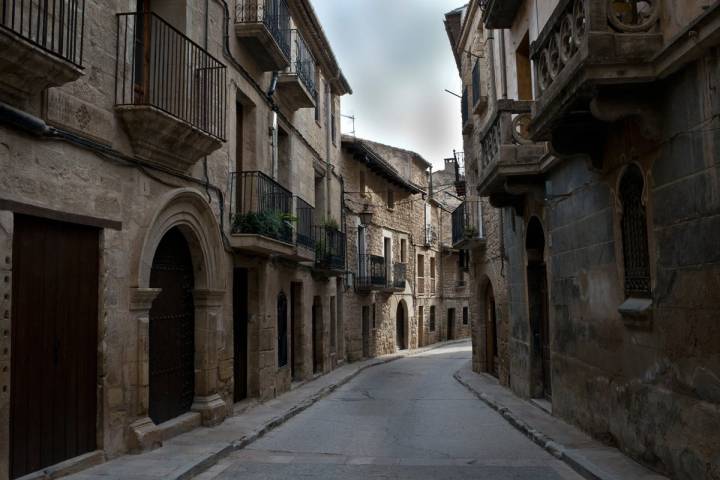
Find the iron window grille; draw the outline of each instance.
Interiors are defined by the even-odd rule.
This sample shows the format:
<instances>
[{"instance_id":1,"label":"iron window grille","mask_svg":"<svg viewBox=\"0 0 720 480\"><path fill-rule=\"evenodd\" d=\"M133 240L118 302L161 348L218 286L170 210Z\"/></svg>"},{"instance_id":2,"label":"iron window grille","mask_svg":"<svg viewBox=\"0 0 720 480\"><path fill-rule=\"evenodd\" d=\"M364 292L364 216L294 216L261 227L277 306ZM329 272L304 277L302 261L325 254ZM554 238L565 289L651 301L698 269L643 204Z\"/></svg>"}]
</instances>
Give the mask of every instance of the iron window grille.
<instances>
[{"instance_id":1,"label":"iron window grille","mask_svg":"<svg viewBox=\"0 0 720 480\"><path fill-rule=\"evenodd\" d=\"M644 179L641 170L636 165L629 165L620 182L619 191L622 208L621 227L622 233L625 287L625 293L627 297L635 297L650 298L651 290L646 208L643 201Z\"/></svg>"}]
</instances>

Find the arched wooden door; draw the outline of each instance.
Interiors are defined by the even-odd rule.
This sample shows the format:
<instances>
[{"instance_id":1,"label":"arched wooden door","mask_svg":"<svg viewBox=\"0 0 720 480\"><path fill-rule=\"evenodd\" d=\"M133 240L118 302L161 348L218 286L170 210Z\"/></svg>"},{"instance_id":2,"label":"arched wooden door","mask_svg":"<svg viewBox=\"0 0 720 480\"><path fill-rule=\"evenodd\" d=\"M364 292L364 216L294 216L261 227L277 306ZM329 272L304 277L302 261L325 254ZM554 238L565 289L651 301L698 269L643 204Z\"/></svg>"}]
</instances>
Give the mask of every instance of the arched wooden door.
<instances>
[{"instance_id":1,"label":"arched wooden door","mask_svg":"<svg viewBox=\"0 0 720 480\"><path fill-rule=\"evenodd\" d=\"M149 415L154 423L159 424L174 418L190 410L194 395L194 304L193 300L194 280L190 249L184 236L179 229L173 228L164 236L157 249L153 262L149 287L162 289L150 309L149 340Z\"/></svg>"},{"instance_id":2,"label":"arched wooden door","mask_svg":"<svg viewBox=\"0 0 720 480\"><path fill-rule=\"evenodd\" d=\"M485 317L486 361L486 371L494 376L498 377L498 366L499 362L498 357L497 318L495 300L492 285L488 284L485 296L485 304L486 312Z\"/></svg>"},{"instance_id":3,"label":"arched wooden door","mask_svg":"<svg viewBox=\"0 0 720 480\"><path fill-rule=\"evenodd\" d=\"M397 308L396 319L396 345L399 350L403 350L407 349L406 336L406 329L405 327L406 323L406 319L405 310L402 304L403 303L399 303Z\"/></svg>"}]
</instances>

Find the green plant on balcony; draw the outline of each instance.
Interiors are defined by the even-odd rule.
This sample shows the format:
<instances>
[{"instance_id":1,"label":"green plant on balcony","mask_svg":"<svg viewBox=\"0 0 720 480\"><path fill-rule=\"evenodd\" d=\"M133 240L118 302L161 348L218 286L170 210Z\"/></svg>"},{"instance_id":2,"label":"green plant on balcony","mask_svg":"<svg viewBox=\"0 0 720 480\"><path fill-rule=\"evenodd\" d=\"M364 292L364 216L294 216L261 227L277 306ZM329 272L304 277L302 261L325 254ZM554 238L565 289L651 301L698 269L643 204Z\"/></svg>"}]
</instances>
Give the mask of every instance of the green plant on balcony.
<instances>
[{"instance_id":1,"label":"green plant on balcony","mask_svg":"<svg viewBox=\"0 0 720 480\"><path fill-rule=\"evenodd\" d=\"M322 222L322 226L327 230L335 231L339 231L340 229L338 222L333 218L331 217L329 218L325 218Z\"/></svg>"},{"instance_id":2,"label":"green plant on balcony","mask_svg":"<svg viewBox=\"0 0 720 480\"><path fill-rule=\"evenodd\" d=\"M233 219L232 229L234 233L243 234L253 234L260 235L284 241L292 241L292 232L297 219L291 215L283 212L272 211L270 212L251 212L240 214L236 214Z\"/></svg>"}]
</instances>

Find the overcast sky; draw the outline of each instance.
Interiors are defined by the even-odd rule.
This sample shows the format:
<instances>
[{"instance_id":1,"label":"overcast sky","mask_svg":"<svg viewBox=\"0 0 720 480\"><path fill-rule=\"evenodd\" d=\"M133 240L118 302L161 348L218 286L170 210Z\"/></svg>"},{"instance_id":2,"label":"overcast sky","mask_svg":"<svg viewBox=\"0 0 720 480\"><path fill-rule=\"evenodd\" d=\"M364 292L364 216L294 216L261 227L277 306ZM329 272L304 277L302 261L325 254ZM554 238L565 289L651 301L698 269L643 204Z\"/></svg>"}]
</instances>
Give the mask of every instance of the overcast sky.
<instances>
[{"instance_id":1,"label":"overcast sky","mask_svg":"<svg viewBox=\"0 0 720 480\"><path fill-rule=\"evenodd\" d=\"M311 0L341 67L353 90L353 95L342 97L342 114L356 116L355 128L357 136L418 152L436 168L442 168L444 158L451 156L453 148L462 150L460 100L444 91L445 88L460 94L460 81L443 22L445 13L464 4L463 0ZM343 119L343 133L349 133L353 122Z\"/></svg>"}]
</instances>

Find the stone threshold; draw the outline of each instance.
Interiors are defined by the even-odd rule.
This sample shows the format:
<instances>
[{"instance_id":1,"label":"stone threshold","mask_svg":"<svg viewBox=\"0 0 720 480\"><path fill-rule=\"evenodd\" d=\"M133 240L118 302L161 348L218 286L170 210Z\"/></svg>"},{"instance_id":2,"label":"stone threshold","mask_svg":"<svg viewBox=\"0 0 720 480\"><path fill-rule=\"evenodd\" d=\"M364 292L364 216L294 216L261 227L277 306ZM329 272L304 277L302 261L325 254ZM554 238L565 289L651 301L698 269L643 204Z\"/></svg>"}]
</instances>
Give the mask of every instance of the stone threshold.
<instances>
[{"instance_id":1,"label":"stone threshold","mask_svg":"<svg viewBox=\"0 0 720 480\"><path fill-rule=\"evenodd\" d=\"M244 413L227 418L221 425L213 427L201 427L167 441L158 449L138 455L126 455L65 478L69 480L110 480L132 478L162 478L166 480L189 480L208 469L233 452L243 449L347 383L366 369L423 353L438 348L459 343L469 343L467 339L441 342L426 347L383 356L345 365L337 369L306 382L272 400L263 403L235 405Z\"/></svg>"},{"instance_id":2,"label":"stone threshold","mask_svg":"<svg viewBox=\"0 0 720 480\"><path fill-rule=\"evenodd\" d=\"M605 445L593 439L583 432L551 414L552 407L548 401L535 399L527 401L517 396L509 389L503 386L493 377L473 372L469 364L454 374L454 378L478 398L502 416L506 421L531 440L552 455L565 463L581 476L589 480L619 480L623 479L644 480L670 480L650 470L628 457L619 450Z\"/></svg>"}]
</instances>

